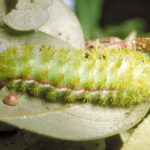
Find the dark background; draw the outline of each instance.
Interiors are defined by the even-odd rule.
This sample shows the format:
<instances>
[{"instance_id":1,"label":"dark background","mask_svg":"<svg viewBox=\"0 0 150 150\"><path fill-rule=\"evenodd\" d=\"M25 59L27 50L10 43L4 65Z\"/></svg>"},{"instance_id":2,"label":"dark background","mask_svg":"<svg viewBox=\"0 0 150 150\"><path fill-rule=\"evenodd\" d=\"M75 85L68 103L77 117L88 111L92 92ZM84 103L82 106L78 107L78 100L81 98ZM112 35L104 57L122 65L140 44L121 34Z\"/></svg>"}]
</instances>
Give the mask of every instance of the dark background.
<instances>
[{"instance_id":1,"label":"dark background","mask_svg":"<svg viewBox=\"0 0 150 150\"><path fill-rule=\"evenodd\" d=\"M110 24L117 24L129 19L134 18L139 18L144 20L145 24L145 32L150 31L150 0L104 0L104 3L102 11L102 17L100 21L100 24L103 26Z\"/></svg>"},{"instance_id":2,"label":"dark background","mask_svg":"<svg viewBox=\"0 0 150 150\"><path fill-rule=\"evenodd\" d=\"M76 14L82 26L84 33L86 39L97 38L99 38L109 36L116 36L121 38L125 38L129 36L133 31L135 32L137 37L150 37L150 0L76 0Z\"/></svg>"}]
</instances>

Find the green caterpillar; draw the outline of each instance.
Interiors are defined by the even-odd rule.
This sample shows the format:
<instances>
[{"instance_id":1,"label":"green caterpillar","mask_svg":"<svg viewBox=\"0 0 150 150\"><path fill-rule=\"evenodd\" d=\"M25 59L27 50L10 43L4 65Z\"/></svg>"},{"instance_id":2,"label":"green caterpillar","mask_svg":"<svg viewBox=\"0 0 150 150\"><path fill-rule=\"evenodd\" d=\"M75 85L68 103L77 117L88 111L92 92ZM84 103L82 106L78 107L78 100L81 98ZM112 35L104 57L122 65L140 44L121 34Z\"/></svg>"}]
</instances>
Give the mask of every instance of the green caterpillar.
<instances>
[{"instance_id":1,"label":"green caterpillar","mask_svg":"<svg viewBox=\"0 0 150 150\"><path fill-rule=\"evenodd\" d=\"M144 53L130 50L126 49L100 50L92 50L85 54L85 51L77 50L72 51L65 49L57 49L50 47L42 45L39 49L35 48L32 44L24 44L19 47L7 49L0 53L0 85L6 86L10 90L14 90L17 92L21 92L26 93L35 97L40 97L47 100L52 101L58 100L64 102L87 102L107 106L107 105L111 106L126 107L144 102L150 99L150 60L147 56L146 58Z\"/></svg>"}]
</instances>

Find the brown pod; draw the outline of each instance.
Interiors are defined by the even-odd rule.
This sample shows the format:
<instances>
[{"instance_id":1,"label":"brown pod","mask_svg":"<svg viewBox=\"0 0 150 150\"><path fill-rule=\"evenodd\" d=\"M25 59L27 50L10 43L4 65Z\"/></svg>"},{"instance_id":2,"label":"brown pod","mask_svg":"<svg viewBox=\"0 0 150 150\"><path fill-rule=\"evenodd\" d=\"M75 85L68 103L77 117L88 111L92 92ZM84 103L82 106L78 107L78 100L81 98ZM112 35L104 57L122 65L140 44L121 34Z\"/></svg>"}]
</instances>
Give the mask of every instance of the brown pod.
<instances>
[{"instance_id":1,"label":"brown pod","mask_svg":"<svg viewBox=\"0 0 150 150\"><path fill-rule=\"evenodd\" d=\"M106 49L123 48L128 48L134 50L141 51L147 53L149 53L150 51L150 38L139 38L131 40L122 40L118 38L114 37L109 37L105 38L93 40L90 40L86 42L86 47L88 50L93 49Z\"/></svg>"},{"instance_id":2,"label":"brown pod","mask_svg":"<svg viewBox=\"0 0 150 150\"><path fill-rule=\"evenodd\" d=\"M119 39L121 38L115 37L107 37L103 38L98 39L100 38L97 39L91 40L86 41L85 45L87 49L101 49L108 48L108 47L113 45L117 43L117 44L123 41L124 40Z\"/></svg>"},{"instance_id":3,"label":"brown pod","mask_svg":"<svg viewBox=\"0 0 150 150\"><path fill-rule=\"evenodd\" d=\"M136 49L137 50L142 51L148 53L150 52L150 38L138 38L133 41L135 41Z\"/></svg>"},{"instance_id":4,"label":"brown pod","mask_svg":"<svg viewBox=\"0 0 150 150\"><path fill-rule=\"evenodd\" d=\"M3 99L3 103L10 106L16 106L18 103L18 96L16 94L12 93L8 95Z\"/></svg>"}]
</instances>

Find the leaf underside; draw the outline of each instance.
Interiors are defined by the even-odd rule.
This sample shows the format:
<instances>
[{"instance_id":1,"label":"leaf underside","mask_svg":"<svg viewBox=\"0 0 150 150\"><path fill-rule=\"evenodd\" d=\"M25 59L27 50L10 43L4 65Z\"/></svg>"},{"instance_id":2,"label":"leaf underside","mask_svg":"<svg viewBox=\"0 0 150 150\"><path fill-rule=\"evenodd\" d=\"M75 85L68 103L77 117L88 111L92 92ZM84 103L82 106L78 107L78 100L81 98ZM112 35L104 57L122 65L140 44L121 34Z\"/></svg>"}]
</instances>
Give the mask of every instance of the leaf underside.
<instances>
[{"instance_id":1,"label":"leaf underside","mask_svg":"<svg viewBox=\"0 0 150 150\"><path fill-rule=\"evenodd\" d=\"M17 127L18 128L22 128L26 130L47 136L55 138L70 140L85 140L98 139L113 135L123 130L126 130L133 126L143 118L147 112L149 108L149 103L142 104L129 108L120 108L102 107L89 104L66 104L66 105L58 103L52 103L44 101L38 98L29 97L24 94L18 94L19 98L19 102L17 106L9 106L5 105L2 101L5 96L9 94L8 90L2 89L0 92L0 108L1 112L0 117L0 121Z\"/></svg>"}]
</instances>

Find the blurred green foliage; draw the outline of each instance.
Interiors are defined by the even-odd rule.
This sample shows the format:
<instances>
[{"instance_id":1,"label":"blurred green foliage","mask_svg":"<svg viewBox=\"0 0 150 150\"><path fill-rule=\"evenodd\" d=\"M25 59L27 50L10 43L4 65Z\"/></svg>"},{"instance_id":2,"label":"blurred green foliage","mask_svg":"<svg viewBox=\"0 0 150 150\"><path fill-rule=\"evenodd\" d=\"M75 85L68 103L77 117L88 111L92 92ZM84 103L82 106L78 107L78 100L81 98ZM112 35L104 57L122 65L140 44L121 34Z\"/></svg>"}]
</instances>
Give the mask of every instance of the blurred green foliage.
<instances>
[{"instance_id":1,"label":"blurred green foliage","mask_svg":"<svg viewBox=\"0 0 150 150\"><path fill-rule=\"evenodd\" d=\"M102 11L103 1L104 0L76 0L76 12L81 24L83 28L83 31L85 35L85 38L89 38L94 35L93 34L95 29L98 28L98 24L99 20L100 19L102 14L101 13L100 8Z\"/></svg>"},{"instance_id":2,"label":"blurred green foliage","mask_svg":"<svg viewBox=\"0 0 150 150\"><path fill-rule=\"evenodd\" d=\"M116 36L122 38L124 38L128 36L132 31L136 31L137 32L137 36L150 36L150 33L145 33L144 31L145 25L144 20L140 19L131 19L123 22L118 25L111 25L105 26L103 29L99 24L100 20L102 16L102 11L104 0L76 0L76 12L77 16L79 19L82 26L85 38L88 39L100 37L109 36Z\"/></svg>"}]
</instances>

